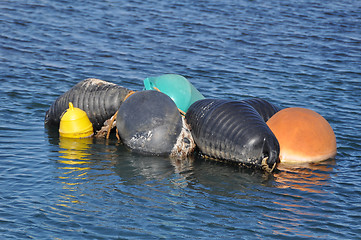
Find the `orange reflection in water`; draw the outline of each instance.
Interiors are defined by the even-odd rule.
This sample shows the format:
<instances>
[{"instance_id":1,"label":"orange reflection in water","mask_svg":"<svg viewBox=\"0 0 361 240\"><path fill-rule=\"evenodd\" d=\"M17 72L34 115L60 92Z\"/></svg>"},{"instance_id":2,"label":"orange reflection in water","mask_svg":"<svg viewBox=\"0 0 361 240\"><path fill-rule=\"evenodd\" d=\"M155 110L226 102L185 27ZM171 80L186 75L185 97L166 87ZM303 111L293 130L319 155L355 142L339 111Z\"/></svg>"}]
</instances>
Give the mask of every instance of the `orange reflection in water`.
<instances>
[{"instance_id":1,"label":"orange reflection in water","mask_svg":"<svg viewBox=\"0 0 361 240\"><path fill-rule=\"evenodd\" d=\"M310 232L300 231L300 226L314 221L314 217L320 217L321 212L317 211L314 205L309 203L317 201L321 204L325 203L324 197L317 197L329 193L323 189L329 184L330 174L333 170L334 160L327 161L315 164L292 165L283 163L278 166L278 170L274 174L275 180L277 184L276 187L286 190L276 199L272 202L282 207L273 214L264 214L265 217L278 223L273 225L274 228L273 233L279 235L294 235L311 238L315 238L314 233Z\"/></svg>"},{"instance_id":2,"label":"orange reflection in water","mask_svg":"<svg viewBox=\"0 0 361 240\"><path fill-rule=\"evenodd\" d=\"M281 163L278 167L278 171L274 174L277 184L277 188L291 188L296 189L307 192L314 193L323 193L322 186L328 184L328 179L330 179L330 173L333 169L332 164L327 164L326 163L310 164L312 163L300 165L288 164Z\"/></svg>"}]
</instances>

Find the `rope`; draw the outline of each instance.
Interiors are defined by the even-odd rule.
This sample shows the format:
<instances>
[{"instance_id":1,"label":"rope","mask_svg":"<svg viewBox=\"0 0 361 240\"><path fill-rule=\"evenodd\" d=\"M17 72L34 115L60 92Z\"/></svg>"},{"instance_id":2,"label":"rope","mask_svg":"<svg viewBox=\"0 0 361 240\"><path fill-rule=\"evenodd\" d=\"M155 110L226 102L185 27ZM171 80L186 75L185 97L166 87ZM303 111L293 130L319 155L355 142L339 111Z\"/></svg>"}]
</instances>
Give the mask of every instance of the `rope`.
<instances>
[{"instance_id":1,"label":"rope","mask_svg":"<svg viewBox=\"0 0 361 240\"><path fill-rule=\"evenodd\" d=\"M109 139L110 133L110 132L112 128L111 126L112 126L117 116L118 112L118 111L111 117L111 121L109 125L110 126L107 132L106 139ZM124 97L123 102L125 102L131 95L135 93L135 91L130 90L130 92ZM119 141L119 139L120 139L118 134L118 130L116 135Z\"/></svg>"},{"instance_id":2,"label":"rope","mask_svg":"<svg viewBox=\"0 0 361 240\"><path fill-rule=\"evenodd\" d=\"M133 94L136 92L131 90L130 91L124 98L123 101L124 103L127 99L128 98Z\"/></svg>"},{"instance_id":3,"label":"rope","mask_svg":"<svg viewBox=\"0 0 361 240\"><path fill-rule=\"evenodd\" d=\"M116 129L116 136L118 140L119 142L120 140L120 138L119 133L117 127Z\"/></svg>"},{"instance_id":4,"label":"rope","mask_svg":"<svg viewBox=\"0 0 361 240\"><path fill-rule=\"evenodd\" d=\"M269 167L267 163L268 157L266 157L262 159L262 161L261 166L262 164L262 169L268 172L272 172L275 168L277 164L277 162L275 162L271 168Z\"/></svg>"},{"instance_id":5,"label":"rope","mask_svg":"<svg viewBox=\"0 0 361 240\"><path fill-rule=\"evenodd\" d=\"M109 139L110 132L112 128L113 123L115 120L117 116L118 112L118 111L111 117L111 121L109 125L111 127L109 127L107 132L106 139Z\"/></svg>"}]
</instances>

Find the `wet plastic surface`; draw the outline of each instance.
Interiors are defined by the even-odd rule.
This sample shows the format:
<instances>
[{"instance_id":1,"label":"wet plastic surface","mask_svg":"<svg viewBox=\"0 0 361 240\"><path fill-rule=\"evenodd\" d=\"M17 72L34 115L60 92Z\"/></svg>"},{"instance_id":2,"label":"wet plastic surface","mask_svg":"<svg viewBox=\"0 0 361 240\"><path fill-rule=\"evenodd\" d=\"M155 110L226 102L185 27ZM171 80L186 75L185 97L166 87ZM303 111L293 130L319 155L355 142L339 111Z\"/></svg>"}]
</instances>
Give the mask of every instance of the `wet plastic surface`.
<instances>
[{"instance_id":1,"label":"wet plastic surface","mask_svg":"<svg viewBox=\"0 0 361 240\"><path fill-rule=\"evenodd\" d=\"M263 158L269 157L267 163L271 168L277 160L279 155L279 143L274 135L258 112L249 104L243 101L234 101L214 99L205 99L196 102L188 110L186 116L186 122L190 125L193 138L202 153L213 158L230 161L243 164L261 167Z\"/></svg>"},{"instance_id":2,"label":"wet plastic surface","mask_svg":"<svg viewBox=\"0 0 361 240\"><path fill-rule=\"evenodd\" d=\"M97 79L91 78L82 81L77 84L58 98L50 107L45 116L45 125L50 126L59 127L60 118L63 113L68 107L70 102L72 102L74 106L81 109L86 112L95 130L99 130L103 125L104 122L116 113L124 98L129 94L130 90L115 84Z\"/></svg>"},{"instance_id":3,"label":"wet plastic surface","mask_svg":"<svg viewBox=\"0 0 361 240\"><path fill-rule=\"evenodd\" d=\"M181 116L175 103L166 95L160 92L151 90L149 91L145 91L137 92L132 95L120 106L117 116L116 124L119 134L124 144L133 151L138 152L159 155L169 155L175 144L182 128L182 123Z\"/></svg>"},{"instance_id":4,"label":"wet plastic surface","mask_svg":"<svg viewBox=\"0 0 361 240\"><path fill-rule=\"evenodd\" d=\"M149 77L144 80L144 85L146 90L158 90L161 92L166 94L176 103L177 107L185 113L192 104L198 100L204 99L204 96L184 77L180 75L176 74L164 74L164 75L153 77Z\"/></svg>"},{"instance_id":5,"label":"wet plastic surface","mask_svg":"<svg viewBox=\"0 0 361 240\"><path fill-rule=\"evenodd\" d=\"M253 107L261 116L266 123L275 113L276 113L281 110L281 108L263 99L259 98L250 98L252 99L243 100L243 102L247 103Z\"/></svg>"}]
</instances>

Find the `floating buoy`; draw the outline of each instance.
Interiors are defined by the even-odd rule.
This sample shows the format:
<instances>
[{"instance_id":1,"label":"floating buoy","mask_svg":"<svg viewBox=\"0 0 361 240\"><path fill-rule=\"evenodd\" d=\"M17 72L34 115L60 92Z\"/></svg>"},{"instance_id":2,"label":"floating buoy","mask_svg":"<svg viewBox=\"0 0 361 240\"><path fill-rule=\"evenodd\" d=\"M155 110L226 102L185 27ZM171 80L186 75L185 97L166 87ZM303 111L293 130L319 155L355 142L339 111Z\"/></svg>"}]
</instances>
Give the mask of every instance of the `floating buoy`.
<instances>
[{"instance_id":1,"label":"floating buoy","mask_svg":"<svg viewBox=\"0 0 361 240\"><path fill-rule=\"evenodd\" d=\"M86 112L89 119L93 125L94 131L98 131L104 126L104 122L112 117L117 111L127 95L132 91L116 84L93 78L88 78L78 83L69 90L57 98L55 102L50 107L46 113L44 122L46 127L54 127L59 128L60 118L64 112L68 107L68 103L72 102L74 106L79 108Z\"/></svg>"},{"instance_id":2,"label":"floating buoy","mask_svg":"<svg viewBox=\"0 0 361 240\"><path fill-rule=\"evenodd\" d=\"M69 107L60 118L60 125L59 130L60 136L70 138L84 138L92 136L94 132L93 131L93 127L85 111L82 110L78 108L74 108L72 103L70 101L69 103Z\"/></svg>"},{"instance_id":3,"label":"floating buoy","mask_svg":"<svg viewBox=\"0 0 361 240\"><path fill-rule=\"evenodd\" d=\"M183 119L175 103L164 93L156 91L147 90L135 93L124 102L120 107L117 114L116 125L122 142L132 151L146 154L161 155L170 155L175 156L186 155L194 149L192 137L190 131L186 132Z\"/></svg>"},{"instance_id":4,"label":"floating buoy","mask_svg":"<svg viewBox=\"0 0 361 240\"><path fill-rule=\"evenodd\" d=\"M314 111L303 108L295 107L293 108L287 108L278 112L267 121L267 124L275 135L280 145L280 162L299 163L312 162L316 162L332 158L336 155L337 150L336 143L336 138L333 130L329 123L319 114Z\"/></svg>"},{"instance_id":5,"label":"floating buoy","mask_svg":"<svg viewBox=\"0 0 361 240\"><path fill-rule=\"evenodd\" d=\"M198 100L206 98L186 79L186 78L180 75L174 74L165 74L160 76L154 77L147 77L144 81L145 90L156 90L161 92L169 96L175 103L182 114L185 114L191 105Z\"/></svg>"},{"instance_id":6,"label":"floating buoy","mask_svg":"<svg viewBox=\"0 0 361 240\"><path fill-rule=\"evenodd\" d=\"M260 113L246 101L239 101L216 99L204 99L196 102L189 108L186 114L186 121L190 127L193 138L197 146L204 155L216 160L232 162L242 166L261 168L267 171L273 171L277 163L279 154L279 144L275 136L269 128ZM266 112L263 108L269 108L265 101L260 100L256 105L261 113Z\"/></svg>"},{"instance_id":7,"label":"floating buoy","mask_svg":"<svg viewBox=\"0 0 361 240\"><path fill-rule=\"evenodd\" d=\"M266 122L276 113L281 110L281 108L263 99L259 98L251 98L249 99L241 101L244 102L248 104L254 108L260 115L264 121L265 122Z\"/></svg>"}]
</instances>

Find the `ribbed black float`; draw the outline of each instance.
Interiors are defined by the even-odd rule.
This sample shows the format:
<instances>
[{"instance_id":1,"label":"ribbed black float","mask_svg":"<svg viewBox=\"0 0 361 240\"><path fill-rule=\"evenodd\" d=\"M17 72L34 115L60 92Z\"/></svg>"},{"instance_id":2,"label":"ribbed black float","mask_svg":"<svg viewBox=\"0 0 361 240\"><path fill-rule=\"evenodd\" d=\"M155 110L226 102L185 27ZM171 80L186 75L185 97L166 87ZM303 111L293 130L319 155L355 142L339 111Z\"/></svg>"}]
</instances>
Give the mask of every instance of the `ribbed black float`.
<instances>
[{"instance_id":1,"label":"ribbed black float","mask_svg":"<svg viewBox=\"0 0 361 240\"><path fill-rule=\"evenodd\" d=\"M236 101L213 99L204 99L196 102L189 108L186 114L186 121L190 126L193 138L198 147L203 154L216 159L225 160L248 166L262 167L262 160L268 157L267 164L271 169L278 159L279 153L279 144L276 138L265 122L263 118L269 118L272 112L277 110L277 108L263 100Z\"/></svg>"},{"instance_id":2,"label":"ribbed black float","mask_svg":"<svg viewBox=\"0 0 361 240\"><path fill-rule=\"evenodd\" d=\"M125 88L112 83L93 78L89 78L80 82L62 95L51 105L45 116L45 125L59 127L60 122L60 118L63 113L69 106L69 102L73 103L74 107L80 108L86 112L95 130L99 130L107 119L111 118L119 108L123 100L131 90Z\"/></svg>"},{"instance_id":3,"label":"ribbed black float","mask_svg":"<svg viewBox=\"0 0 361 240\"><path fill-rule=\"evenodd\" d=\"M248 103L250 105L259 113L265 122L266 122L277 112L281 110L279 107L263 99L259 98L250 98L252 99L243 100L242 102Z\"/></svg>"}]
</instances>

